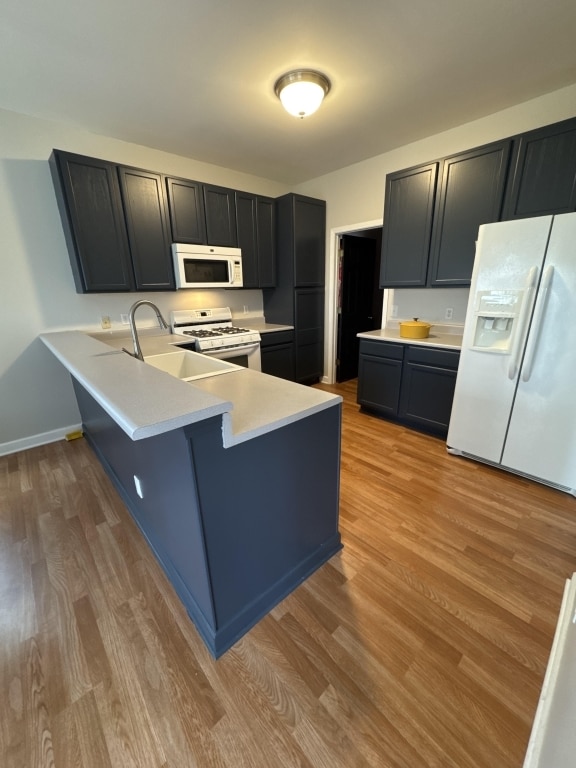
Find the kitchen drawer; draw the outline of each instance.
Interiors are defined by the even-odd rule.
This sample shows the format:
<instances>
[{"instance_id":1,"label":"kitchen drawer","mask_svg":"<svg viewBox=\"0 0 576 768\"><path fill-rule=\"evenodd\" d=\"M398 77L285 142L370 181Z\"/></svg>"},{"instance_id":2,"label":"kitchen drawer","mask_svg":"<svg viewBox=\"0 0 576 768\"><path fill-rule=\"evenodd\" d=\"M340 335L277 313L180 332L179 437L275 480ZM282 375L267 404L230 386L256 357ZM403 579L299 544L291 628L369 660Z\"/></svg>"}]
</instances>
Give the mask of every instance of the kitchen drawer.
<instances>
[{"instance_id":1,"label":"kitchen drawer","mask_svg":"<svg viewBox=\"0 0 576 768\"><path fill-rule=\"evenodd\" d=\"M360 355L369 355L391 359L402 360L404 353L404 345L363 339L361 337L360 342Z\"/></svg>"},{"instance_id":2,"label":"kitchen drawer","mask_svg":"<svg viewBox=\"0 0 576 768\"><path fill-rule=\"evenodd\" d=\"M447 350L422 346L408 346L406 354L406 362L445 368L457 370L460 356L460 352L456 350Z\"/></svg>"},{"instance_id":3,"label":"kitchen drawer","mask_svg":"<svg viewBox=\"0 0 576 768\"><path fill-rule=\"evenodd\" d=\"M286 330L284 331L272 331L261 334L261 347L267 347L276 345L289 343L294 341L294 330Z\"/></svg>"}]
</instances>

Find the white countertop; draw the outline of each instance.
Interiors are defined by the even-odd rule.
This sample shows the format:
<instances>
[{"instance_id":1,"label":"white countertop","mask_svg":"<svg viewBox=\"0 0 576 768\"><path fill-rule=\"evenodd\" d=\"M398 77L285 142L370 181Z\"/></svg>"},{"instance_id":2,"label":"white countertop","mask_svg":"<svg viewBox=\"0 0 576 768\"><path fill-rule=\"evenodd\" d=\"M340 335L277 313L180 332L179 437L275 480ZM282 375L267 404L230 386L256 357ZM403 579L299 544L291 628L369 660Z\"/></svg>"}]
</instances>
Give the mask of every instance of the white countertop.
<instances>
[{"instance_id":1,"label":"white countertop","mask_svg":"<svg viewBox=\"0 0 576 768\"><path fill-rule=\"evenodd\" d=\"M458 333L450 333L436 332L432 331L426 339L414 339L401 337L398 329L386 328L371 331L363 332L356 335L360 338L364 338L392 342L396 342L414 345L430 346L449 349L460 350L462 343L462 335Z\"/></svg>"},{"instance_id":2,"label":"white countertop","mask_svg":"<svg viewBox=\"0 0 576 768\"><path fill-rule=\"evenodd\" d=\"M294 326L290 325L286 325L267 323L263 316L246 315L246 316L241 315L232 319L233 325L257 331L261 334L282 331L293 330Z\"/></svg>"},{"instance_id":3,"label":"white countertop","mask_svg":"<svg viewBox=\"0 0 576 768\"><path fill-rule=\"evenodd\" d=\"M132 349L131 338L122 332L104 332L91 335L81 331L63 331L41 334L40 338L66 368L132 439L142 439L220 415L223 419L223 445L228 447L281 427L341 402L338 396L251 370L245 369L191 382L182 381L121 351L122 346ZM182 341L182 337L163 332L140 332L139 338L144 356L170 351L170 344Z\"/></svg>"}]
</instances>

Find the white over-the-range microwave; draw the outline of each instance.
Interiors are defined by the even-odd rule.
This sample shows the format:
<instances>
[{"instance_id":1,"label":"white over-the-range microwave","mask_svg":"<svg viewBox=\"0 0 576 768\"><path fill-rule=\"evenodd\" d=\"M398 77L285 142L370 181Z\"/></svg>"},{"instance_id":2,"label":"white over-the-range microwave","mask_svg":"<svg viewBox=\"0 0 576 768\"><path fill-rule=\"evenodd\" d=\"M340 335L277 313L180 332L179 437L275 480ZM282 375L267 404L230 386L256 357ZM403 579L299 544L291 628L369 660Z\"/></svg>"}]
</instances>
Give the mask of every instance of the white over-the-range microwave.
<instances>
[{"instance_id":1,"label":"white over-the-range microwave","mask_svg":"<svg viewBox=\"0 0 576 768\"><path fill-rule=\"evenodd\" d=\"M173 243L172 248L176 285L177 289L194 288L241 288L243 284L241 251L239 248Z\"/></svg>"}]
</instances>

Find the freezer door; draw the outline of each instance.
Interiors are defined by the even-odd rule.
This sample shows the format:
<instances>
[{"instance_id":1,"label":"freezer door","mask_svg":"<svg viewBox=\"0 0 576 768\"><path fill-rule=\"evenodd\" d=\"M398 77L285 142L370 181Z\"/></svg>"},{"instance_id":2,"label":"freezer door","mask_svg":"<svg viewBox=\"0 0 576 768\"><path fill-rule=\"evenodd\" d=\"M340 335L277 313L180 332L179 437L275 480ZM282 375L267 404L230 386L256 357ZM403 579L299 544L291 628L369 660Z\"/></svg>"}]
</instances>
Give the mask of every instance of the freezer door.
<instances>
[{"instance_id":1,"label":"freezer door","mask_svg":"<svg viewBox=\"0 0 576 768\"><path fill-rule=\"evenodd\" d=\"M531 279L536 286L540 275L552 220L551 216L482 225L480 229L464 332L462 348L447 440L448 448L496 463L500 463L516 389L518 374L513 362L515 351L522 352L523 340L517 332L510 349L506 354L473 349L476 331L478 298L486 291L523 291L524 301L529 301L525 318L529 322L534 295L526 289ZM515 322L519 325L522 308Z\"/></svg>"},{"instance_id":2,"label":"freezer door","mask_svg":"<svg viewBox=\"0 0 576 768\"><path fill-rule=\"evenodd\" d=\"M540 289L537 295L533 321L531 325L502 461L503 466L569 489L576 489L576 212L555 216L544 265Z\"/></svg>"}]
</instances>

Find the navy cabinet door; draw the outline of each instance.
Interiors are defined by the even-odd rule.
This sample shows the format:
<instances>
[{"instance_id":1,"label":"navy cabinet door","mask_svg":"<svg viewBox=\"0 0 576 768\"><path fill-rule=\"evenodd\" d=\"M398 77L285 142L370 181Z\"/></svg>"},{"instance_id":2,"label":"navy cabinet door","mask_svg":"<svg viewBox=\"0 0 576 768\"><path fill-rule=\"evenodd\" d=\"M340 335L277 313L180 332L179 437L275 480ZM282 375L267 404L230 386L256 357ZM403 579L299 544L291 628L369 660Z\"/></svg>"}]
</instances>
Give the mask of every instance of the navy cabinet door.
<instances>
[{"instance_id":1,"label":"navy cabinet door","mask_svg":"<svg viewBox=\"0 0 576 768\"><path fill-rule=\"evenodd\" d=\"M470 285L479 225L499 221L511 148L511 141L507 140L478 148L444 159L442 163L441 178L434 217L428 284L434 286Z\"/></svg>"},{"instance_id":2,"label":"navy cabinet door","mask_svg":"<svg viewBox=\"0 0 576 768\"><path fill-rule=\"evenodd\" d=\"M402 375L402 364L404 352L404 345L361 339L360 344L357 398L359 404L382 415L393 417L398 416Z\"/></svg>"},{"instance_id":3,"label":"navy cabinet door","mask_svg":"<svg viewBox=\"0 0 576 768\"><path fill-rule=\"evenodd\" d=\"M315 289L296 289L294 298L295 304L296 380L300 383L310 383L318 380L323 376L324 322L324 288Z\"/></svg>"},{"instance_id":4,"label":"navy cabinet door","mask_svg":"<svg viewBox=\"0 0 576 768\"><path fill-rule=\"evenodd\" d=\"M427 348L423 346L410 346L406 349L402 377L401 395L398 414L401 420L443 436L447 434L450 418L460 354L458 351Z\"/></svg>"},{"instance_id":5,"label":"navy cabinet door","mask_svg":"<svg viewBox=\"0 0 576 768\"><path fill-rule=\"evenodd\" d=\"M275 235L275 208L273 199L256 195L256 226L258 257L258 288L270 288L276 285L276 258Z\"/></svg>"},{"instance_id":6,"label":"navy cabinet door","mask_svg":"<svg viewBox=\"0 0 576 768\"><path fill-rule=\"evenodd\" d=\"M293 199L293 210L294 222L293 227L294 249L294 287L320 286L325 284L325 228L326 206L325 202L318 200L295 195Z\"/></svg>"},{"instance_id":7,"label":"navy cabinet door","mask_svg":"<svg viewBox=\"0 0 576 768\"><path fill-rule=\"evenodd\" d=\"M236 192L235 199L237 227L237 242L242 252L243 288L259 288L258 252L256 226L256 196L250 193Z\"/></svg>"},{"instance_id":8,"label":"navy cabinet door","mask_svg":"<svg viewBox=\"0 0 576 768\"><path fill-rule=\"evenodd\" d=\"M289 380L294 381L295 373L294 330L287 330L285 331L278 331L261 334L261 354L262 372Z\"/></svg>"},{"instance_id":9,"label":"navy cabinet door","mask_svg":"<svg viewBox=\"0 0 576 768\"><path fill-rule=\"evenodd\" d=\"M203 185L204 205L205 209L207 241L209 245L217 245L225 247L237 247L237 231L235 204L235 190L209 185Z\"/></svg>"},{"instance_id":10,"label":"navy cabinet door","mask_svg":"<svg viewBox=\"0 0 576 768\"><path fill-rule=\"evenodd\" d=\"M512 171L505 202L503 219L511 219L571 212L576 210L576 119L570 119L522 135L516 140L512 166Z\"/></svg>"},{"instance_id":11,"label":"navy cabinet door","mask_svg":"<svg viewBox=\"0 0 576 768\"><path fill-rule=\"evenodd\" d=\"M175 243L207 244L203 194L201 184L194 181L170 177L166 180L172 239Z\"/></svg>"},{"instance_id":12,"label":"navy cabinet door","mask_svg":"<svg viewBox=\"0 0 576 768\"><path fill-rule=\"evenodd\" d=\"M139 169L119 167L118 171L119 175L136 284L136 290L174 290L175 284L171 253L171 242L162 175Z\"/></svg>"},{"instance_id":13,"label":"navy cabinet door","mask_svg":"<svg viewBox=\"0 0 576 768\"><path fill-rule=\"evenodd\" d=\"M237 242L242 252L243 274L243 288L270 288L275 286L275 254L274 231L274 203L273 199L242 192L236 192L235 197L237 228Z\"/></svg>"},{"instance_id":14,"label":"navy cabinet door","mask_svg":"<svg viewBox=\"0 0 576 768\"><path fill-rule=\"evenodd\" d=\"M357 399L359 404L386 415L397 416L399 402L402 368L402 361L366 355L359 355L359 369Z\"/></svg>"},{"instance_id":15,"label":"navy cabinet door","mask_svg":"<svg viewBox=\"0 0 576 768\"><path fill-rule=\"evenodd\" d=\"M130 291L134 289L134 280L118 179L115 165L96 159L54 150L50 162L56 194L66 238L77 292L103 292Z\"/></svg>"},{"instance_id":16,"label":"navy cabinet door","mask_svg":"<svg viewBox=\"0 0 576 768\"><path fill-rule=\"evenodd\" d=\"M294 381L294 344L292 343L280 344L261 349L261 356L262 372L271 375L288 380Z\"/></svg>"},{"instance_id":17,"label":"navy cabinet door","mask_svg":"<svg viewBox=\"0 0 576 768\"><path fill-rule=\"evenodd\" d=\"M387 175L386 180L380 282L380 287L413 287L426 285L427 271L438 168L439 164L436 162Z\"/></svg>"}]
</instances>

